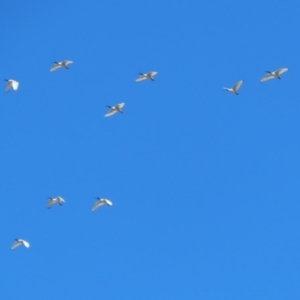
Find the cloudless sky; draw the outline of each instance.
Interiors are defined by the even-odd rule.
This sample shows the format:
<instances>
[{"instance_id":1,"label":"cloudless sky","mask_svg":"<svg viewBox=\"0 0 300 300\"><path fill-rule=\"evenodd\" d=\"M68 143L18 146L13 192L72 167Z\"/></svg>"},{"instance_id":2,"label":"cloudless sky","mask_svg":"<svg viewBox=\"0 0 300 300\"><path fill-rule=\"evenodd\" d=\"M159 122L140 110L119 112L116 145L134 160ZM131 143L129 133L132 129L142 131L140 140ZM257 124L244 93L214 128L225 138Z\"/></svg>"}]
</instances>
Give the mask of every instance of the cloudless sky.
<instances>
[{"instance_id":1,"label":"cloudless sky","mask_svg":"<svg viewBox=\"0 0 300 300\"><path fill-rule=\"evenodd\" d=\"M0 200L0 298L4 300L27 299L186 299L227 300L300 299L300 272L299 212L300 120L299 1L237 1L183 1L97 0L30 1L2 1L0 13L1 35L1 58L0 79L14 79L20 82L19 90L4 92L5 82L0 90ZM259 83L266 70L273 71L282 67L290 68L281 78ZM124 112L105 119L106 105L114 105L125 101ZM95 197L109 198L113 203L113 207L102 207L91 213ZM158 71L155 81L135 82L138 72ZM53 61L74 60L70 68L49 72ZM61 196L67 201L64 205L46 209L47 198ZM237 96L224 91L222 87L230 87L240 79L245 80ZM28 248L9 249L15 238L25 239L32 245Z\"/></svg>"}]
</instances>

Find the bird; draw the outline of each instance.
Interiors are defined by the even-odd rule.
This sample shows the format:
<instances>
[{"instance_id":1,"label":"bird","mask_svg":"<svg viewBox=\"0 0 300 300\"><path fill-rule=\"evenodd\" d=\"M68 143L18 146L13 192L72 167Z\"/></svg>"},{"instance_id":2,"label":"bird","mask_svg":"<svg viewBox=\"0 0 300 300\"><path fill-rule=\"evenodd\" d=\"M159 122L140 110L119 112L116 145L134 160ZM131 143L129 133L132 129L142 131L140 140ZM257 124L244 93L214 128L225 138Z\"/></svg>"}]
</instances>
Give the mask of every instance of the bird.
<instances>
[{"instance_id":1,"label":"bird","mask_svg":"<svg viewBox=\"0 0 300 300\"><path fill-rule=\"evenodd\" d=\"M7 83L5 87L6 92L8 92L12 87L15 91L16 89L17 91L19 84L20 83L12 79L5 79L4 81L8 82Z\"/></svg>"},{"instance_id":2,"label":"bird","mask_svg":"<svg viewBox=\"0 0 300 300\"><path fill-rule=\"evenodd\" d=\"M134 81L138 82L148 79L152 81L154 81L154 78L153 78L157 73L158 75L158 72L152 71L153 72L144 73L146 74L142 73L139 73L140 76Z\"/></svg>"},{"instance_id":3,"label":"bird","mask_svg":"<svg viewBox=\"0 0 300 300\"><path fill-rule=\"evenodd\" d=\"M26 241L22 239L15 239L15 241L11 247L11 249L15 249L17 247L21 245L23 245L27 248L31 247L30 246L30 244Z\"/></svg>"},{"instance_id":4,"label":"bird","mask_svg":"<svg viewBox=\"0 0 300 300\"><path fill-rule=\"evenodd\" d=\"M101 206L106 205L111 206L113 205L111 201L107 199L102 198L101 200L99 197L97 197L95 198L99 201L96 201L92 208L92 212L94 211Z\"/></svg>"},{"instance_id":5,"label":"bird","mask_svg":"<svg viewBox=\"0 0 300 300\"><path fill-rule=\"evenodd\" d=\"M59 197L53 198L49 197L47 202L47 206L49 210L50 209L52 205L56 203L57 204L62 205L65 201L62 197L58 196Z\"/></svg>"},{"instance_id":6,"label":"bird","mask_svg":"<svg viewBox=\"0 0 300 300\"><path fill-rule=\"evenodd\" d=\"M281 79L280 75L289 70L287 69L289 68L281 68L277 70L272 72L268 71L265 72L269 74L267 74L261 78L260 82L264 82L271 79L276 78Z\"/></svg>"},{"instance_id":7,"label":"bird","mask_svg":"<svg viewBox=\"0 0 300 300\"><path fill-rule=\"evenodd\" d=\"M243 83L243 80L238 81L232 88L222 88L225 90L234 94L239 95L237 92L239 88L240 88Z\"/></svg>"},{"instance_id":8,"label":"bird","mask_svg":"<svg viewBox=\"0 0 300 300\"><path fill-rule=\"evenodd\" d=\"M74 62L69 60L65 60L61 62L53 62L53 66L51 67L50 71L54 71L58 69L59 68L64 68L69 69L68 66L70 64Z\"/></svg>"},{"instance_id":9,"label":"bird","mask_svg":"<svg viewBox=\"0 0 300 300\"><path fill-rule=\"evenodd\" d=\"M124 103L122 103L118 104L114 106L105 106L111 109L103 116L107 117L112 115L116 113L117 112L123 113L122 109L121 111L122 107L126 104Z\"/></svg>"}]
</instances>

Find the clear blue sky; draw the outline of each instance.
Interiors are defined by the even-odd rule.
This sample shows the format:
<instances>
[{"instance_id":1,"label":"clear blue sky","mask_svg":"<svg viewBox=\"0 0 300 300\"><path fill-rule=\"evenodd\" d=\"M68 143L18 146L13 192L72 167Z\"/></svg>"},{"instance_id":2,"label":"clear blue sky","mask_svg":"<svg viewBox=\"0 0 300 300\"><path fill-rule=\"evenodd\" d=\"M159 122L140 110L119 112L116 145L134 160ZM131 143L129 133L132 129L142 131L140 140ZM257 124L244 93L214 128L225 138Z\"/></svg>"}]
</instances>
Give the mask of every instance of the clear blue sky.
<instances>
[{"instance_id":1,"label":"clear blue sky","mask_svg":"<svg viewBox=\"0 0 300 300\"><path fill-rule=\"evenodd\" d=\"M4 300L27 299L150 299L263 300L300 299L300 251L299 233L300 189L299 182L300 150L299 27L300 1L155 1L98 1L94 0L30 1L2 2L0 13L1 25L1 79L12 78L20 82L19 91L6 93L3 86L0 95L0 183L1 208L0 213L0 298ZM259 82L264 72L282 67L290 68L281 78L263 83ZM105 118L106 105L113 105L125 101L124 113ZM114 205L90 212L96 196L110 199ZM49 71L52 61L74 60L69 70ZM134 82L138 72L159 71L155 81ZM65 206L46 209L47 197L59 196L66 200ZM222 89L244 78L244 84L236 97ZM30 249L20 248L10 251L14 238L24 238L31 243Z\"/></svg>"}]
</instances>

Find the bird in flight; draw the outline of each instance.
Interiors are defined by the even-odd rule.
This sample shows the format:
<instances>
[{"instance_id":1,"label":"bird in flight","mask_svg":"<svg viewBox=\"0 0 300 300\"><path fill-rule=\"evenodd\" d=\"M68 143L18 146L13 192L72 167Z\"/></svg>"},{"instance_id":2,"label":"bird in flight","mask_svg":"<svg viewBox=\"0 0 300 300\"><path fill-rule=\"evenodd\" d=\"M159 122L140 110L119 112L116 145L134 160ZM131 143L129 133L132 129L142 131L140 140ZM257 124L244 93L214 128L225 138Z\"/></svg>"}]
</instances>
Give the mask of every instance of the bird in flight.
<instances>
[{"instance_id":1,"label":"bird in flight","mask_svg":"<svg viewBox=\"0 0 300 300\"><path fill-rule=\"evenodd\" d=\"M11 249L15 249L17 247L21 245L23 245L27 248L31 247L30 246L30 244L26 241L22 239L15 239L15 241L11 247Z\"/></svg>"},{"instance_id":2,"label":"bird in flight","mask_svg":"<svg viewBox=\"0 0 300 300\"><path fill-rule=\"evenodd\" d=\"M99 201L96 201L92 208L92 212L94 211L101 206L106 205L111 206L113 205L111 201L107 199L101 198L103 199L101 199L97 197L96 199Z\"/></svg>"},{"instance_id":3,"label":"bird in flight","mask_svg":"<svg viewBox=\"0 0 300 300\"><path fill-rule=\"evenodd\" d=\"M232 88L222 88L225 90L234 94L239 95L237 92L239 88L240 88L243 83L243 80L238 81Z\"/></svg>"},{"instance_id":4,"label":"bird in flight","mask_svg":"<svg viewBox=\"0 0 300 300\"><path fill-rule=\"evenodd\" d=\"M114 106L105 106L111 109L103 116L107 117L112 115L118 112L121 113L123 113L122 109L125 104L126 103L122 103L118 104Z\"/></svg>"},{"instance_id":5,"label":"bird in flight","mask_svg":"<svg viewBox=\"0 0 300 300\"><path fill-rule=\"evenodd\" d=\"M51 67L50 71L54 71L60 68L64 68L69 69L68 66L70 64L74 62L69 60L65 60L61 62L54 62L52 67Z\"/></svg>"},{"instance_id":6,"label":"bird in flight","mask_svg":"<svg viewBox=\"0 0 300 300\"><path fill-rule=\"evenodd\" d=\"M12 79L8 80L8 79L3 80L7 82L5 87L5 91L7 92L12 88L14 89L12 90L17 90L19 85L19 82L16 81Z\"/></svg>"},{"instance_id":7,"label":"bird in flight","mask_svg":"<svg viewBox=\"0 0 300 300\"><path fill-rule=\"evenodd\" d=\"M141 75L134 81L138 82L148 79L152 81L154 81L154 76L159 72L157 72L151 71L153 72L144 73L146 74L142 73L138 73Z\"/></svg>"},{"instance_id":8,"label":"bird in flight","mask_svg":"<svg viewBox=\"0 0 300 300\"><path fill-rule=\"evenodd\" d=\"M289 68L281 68L277 70L272 72L268 71L266 71L267 74L261 78L260 82L264 82L268 80L276 78L281 79L280 75L289 70L287 69Z\"/></svg>"},{"instance_id":9,"label":"bird in flight","mask_svg":"<svg viewBox=\"0 0 300 300\"><path fill-rule=\"evenodd\" d=\"M47 206L49 210L53 204L57 204L61 205L66 201L63 198L58 196L59 197L53 198L49 197L47 202Z\"/></svg>"}]
</instances>

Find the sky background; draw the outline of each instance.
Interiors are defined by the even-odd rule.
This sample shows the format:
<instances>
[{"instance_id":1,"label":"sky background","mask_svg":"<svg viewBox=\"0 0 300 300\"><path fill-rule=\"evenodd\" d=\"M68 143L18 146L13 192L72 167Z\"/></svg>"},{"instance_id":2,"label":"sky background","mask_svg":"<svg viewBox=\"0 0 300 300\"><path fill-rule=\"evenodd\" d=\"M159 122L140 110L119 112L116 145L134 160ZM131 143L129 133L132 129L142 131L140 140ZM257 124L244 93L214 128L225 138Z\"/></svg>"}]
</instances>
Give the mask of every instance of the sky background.
<instances>
[{"instance_id":1,"label":"sky background","mask_svg":"<svg viewBox=\"0 0 300 300\"><path fill-rule=\"evenodd\" d=\"M0 79L14 79L20 82L19 90L7 92L0 88L0 195L1 199L0 222L0 298L5 300L26 299L193 299L220 300L300 299L299 187L300 145L300 81L299 1L254 0L250 1L133 1L95 0L29 1L2 1L0 10L1 62ZM281 78L259 83L266 70L273 71L282 67L290 68ZM113 105L125 101L124 112L105 119L106 105ZM95 197L109 198L113 203L113 207L102 207L91 213ZM52 61L74 60L69 70L61 69L50 73ZM135 82L138 72L158 71L155 81ZM22 238L30 242L31 248L10 250L14 238ZM66 205L46 208L47 197L63 196ZM241 78L245 81L237 96L226 92L222 87L230 87Z\"/></svg>"}]
</instances>

